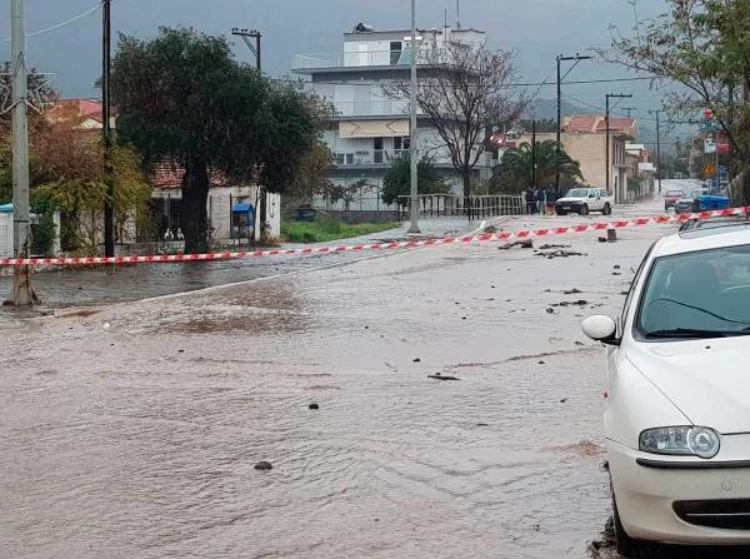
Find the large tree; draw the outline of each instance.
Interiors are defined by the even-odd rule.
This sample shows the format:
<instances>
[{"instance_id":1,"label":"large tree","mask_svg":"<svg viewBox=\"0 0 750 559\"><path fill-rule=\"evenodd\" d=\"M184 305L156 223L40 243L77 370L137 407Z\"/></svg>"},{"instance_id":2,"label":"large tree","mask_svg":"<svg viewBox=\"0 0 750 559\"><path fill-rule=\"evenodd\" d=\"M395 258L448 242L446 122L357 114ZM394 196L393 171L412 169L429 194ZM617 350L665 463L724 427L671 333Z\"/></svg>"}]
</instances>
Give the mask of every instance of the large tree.
<instances>
[{"instance_id":1,"label":"large tree","mask_svg":"<svg viewBox=\"0 0 750 559\"><path fill-rule=\"evenodd\" d=\"M669 7L668 12L655 19L637 23L633 36L623 36L617 29L611 49L600 51L606 59L653 77L675 82L684 87L667 98L667 107L674 117L696 118L707 108L711 110L721 134L730 143L734 156L734 171L747 177L750 163L750 53L750 3L745 0L667 0ZM745 180L743 198L750 201L750 181Z\"/></svg>"},{"instance_id":2,"label":"large tree","mask_svg":"<svg viewBox=\"0 0 750 559\"><path fill-rule=\"evenodd\" d=\"M457 43L450 44L420 51L420 71L417 94L418 107L429 117L449 156L454 168L462 176L464 196L467 200L471 193L473 170L488 147L487 140L494 126L511 125L520 117L527 103L522 95L515 95L510 87L516 76L512 53L505 51L492 51L485 44L469 45ZM410 85L407 80L385 90L390 94L409 99Z\"/></svg>"},{"instance_id":3,"label":"large tree","mask_svg":"<svg viewBox=\"0 0 750 559\"><path fill-rule=\"evenodd\" d=\"M186 252L205 252L208 248L207 199L211 175L221 175L237 182L259 182L267 189L281 193L294 178L301 162L315 142L320 121L320 103L304 94L298 85L277 84L261 76L256 70L236 61L225 38L206 35L191 30L163 28L155 39L147 41L121 35L118 51L113 63L113 96L119 112L118 127L120 139L137 147L149 165L167 159L185 168L182 186L182 226Z\"/></svg>"},{"instance_id":4,"label":"large tree","mask_svg":"<svg viewBox=\"0 0 750 559\"><path fill-rule=\"evenodd\" d=\"M555 185L557 169L559 169L563 184L575 184L584 179L578 161L573 160L564 149L557 149L557 144L553 139L540 142L536 142L535 150L530 142L524 142L518 147L507 150L503 155L499 165L494 171L491 187L493 191L499 191L517 194L534 185L534 169L536 166L536 185L543 187L550 187Z\"/></svg>"}]
</instances>

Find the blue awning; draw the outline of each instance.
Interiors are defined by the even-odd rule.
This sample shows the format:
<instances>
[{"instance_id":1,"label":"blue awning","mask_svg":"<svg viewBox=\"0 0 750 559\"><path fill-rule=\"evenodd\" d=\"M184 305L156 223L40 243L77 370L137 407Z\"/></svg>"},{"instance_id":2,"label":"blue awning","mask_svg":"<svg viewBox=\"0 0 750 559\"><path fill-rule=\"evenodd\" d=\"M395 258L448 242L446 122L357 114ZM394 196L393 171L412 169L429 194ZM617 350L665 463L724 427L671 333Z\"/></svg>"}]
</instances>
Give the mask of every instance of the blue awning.
<instances>
[{"instance_id":1,"label":"blue awning","mask_svg":"<svg viewBox=\"0 0 750 559\"><path fill-rule=\"evenodd\" d=\"M14 209L14 206L11 202L11 204L0 205L0 213L7 214L13 213Z\"/></svg>"},{"instance_id":2,"label":"blue awning","mask_svg":"<svg viewBox=\"0 0 750 559\"><path fill-rule=\"evenodd\" d=\"M254 214L254 206L251 204L235 204L233 207L233 213L247 213Z\"/></svg>"}]
</instances>

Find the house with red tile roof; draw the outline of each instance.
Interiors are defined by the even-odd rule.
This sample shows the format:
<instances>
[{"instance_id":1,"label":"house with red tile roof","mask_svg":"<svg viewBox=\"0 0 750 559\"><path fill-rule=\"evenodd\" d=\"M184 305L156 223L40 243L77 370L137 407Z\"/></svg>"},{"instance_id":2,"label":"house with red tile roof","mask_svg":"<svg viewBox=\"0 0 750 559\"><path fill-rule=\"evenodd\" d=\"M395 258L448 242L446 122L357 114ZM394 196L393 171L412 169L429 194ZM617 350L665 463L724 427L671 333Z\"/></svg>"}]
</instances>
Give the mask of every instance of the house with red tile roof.
<instances>
[{"instance_id":1,"label":"house with red tile roof","mask_svg":"<svg viewBox=\"0 0 750 559\"><path fill-rule=\"evenodd\" d=\"M608 192L615 197L616 203L621 203L630 199L633 190L628 183L639 177L633 175L634 166L627 153L626 145L637 141L640 135L638 119L632 118L610 118L609 128L610 134L609 147L606 140L606 119L604 115L590 114L582 114L565 117L562 124L561 143L566 152L575 160L579 162L586 183L594 187L607 188ZM552 133L537 134L537 141L556 140L556 134ZM609 148L610 184L607 186L607 150ZM519 139L519 143L531 141L531 135L527 132ZM561 185L563 191L571 185ZM548 188L554 185L539 185Z\"/></svg>"}]
</instances>

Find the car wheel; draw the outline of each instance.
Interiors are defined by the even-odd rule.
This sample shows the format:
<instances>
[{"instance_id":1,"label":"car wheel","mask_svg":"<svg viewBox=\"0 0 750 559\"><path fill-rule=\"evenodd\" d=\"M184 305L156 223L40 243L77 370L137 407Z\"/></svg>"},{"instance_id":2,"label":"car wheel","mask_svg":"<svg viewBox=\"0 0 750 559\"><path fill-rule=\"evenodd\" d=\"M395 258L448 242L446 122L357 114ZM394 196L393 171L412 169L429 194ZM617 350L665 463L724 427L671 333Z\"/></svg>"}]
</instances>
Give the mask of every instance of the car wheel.
<instances>
[{"instance_id":1,"label":"car wheel","mask_svg":"<svg viewBox=\"0 0 750 559\"><path fill-rule=\"evenodd\" d=\"M608 216L612 214L612 209L610 204L609 203L605 203L605 205L603 209L603 215Z\"/></svg>"},{"instance_id":2,"label":"car wheel","mask_svg":"<svg viewBox=\"0 0 750 559\"><path fill-rule=\"evenodd\" d=\"M661 557L660 548L654 544L639 541L632 538L625 532L620 519L615 497L613 489L611 491L612 495L613 525L615 536L616 549L618 554L625 558L632 559L656 558Z\"/></svg>"},{"instance_id":3,"label":"car wheel","mask_svg":"<svg viewBox=\"0 0 750 559\"><path fill-rule=\"evenodd\" d=\"M556 209L556 214L559 216L566 216L567 214L567 212L559 209Z\"/></svg>"},{"instance_id":4,"label":"car wheel","mask_svg":"<svg viewBox=\"0 0 750 559\"><path fill-rule=\"evenodd\" d=\"M588 205L584 204L580 209L579 211L579 215L583 216L587 216L589 213L589 209Z\"/></svg>"}]
</instances>

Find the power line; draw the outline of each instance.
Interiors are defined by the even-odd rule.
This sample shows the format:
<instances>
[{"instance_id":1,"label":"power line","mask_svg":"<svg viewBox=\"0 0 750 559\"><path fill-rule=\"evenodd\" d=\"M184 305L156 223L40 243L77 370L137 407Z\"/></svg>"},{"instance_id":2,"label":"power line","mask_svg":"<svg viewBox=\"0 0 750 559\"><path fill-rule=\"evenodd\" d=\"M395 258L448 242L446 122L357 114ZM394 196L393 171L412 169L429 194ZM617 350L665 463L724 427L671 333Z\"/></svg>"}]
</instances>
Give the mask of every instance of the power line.
<instances>
[{"instance_id":1,"label":"power line","mask_svg":"<svg viewBox=\"0 0 750 559\"><path fill-rule=\"evenodd\" d=\"M26 34L26 38L30 38L49 33L72 24L93 14L100 10L103 4L99 1L96 5L85 11L66 20L45 28ZM2 38L0 42L10 42L10 40Z\"/></svg>"}]
</instances>

